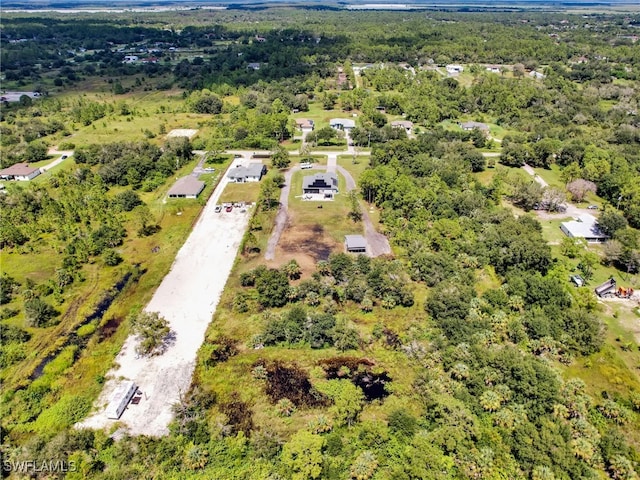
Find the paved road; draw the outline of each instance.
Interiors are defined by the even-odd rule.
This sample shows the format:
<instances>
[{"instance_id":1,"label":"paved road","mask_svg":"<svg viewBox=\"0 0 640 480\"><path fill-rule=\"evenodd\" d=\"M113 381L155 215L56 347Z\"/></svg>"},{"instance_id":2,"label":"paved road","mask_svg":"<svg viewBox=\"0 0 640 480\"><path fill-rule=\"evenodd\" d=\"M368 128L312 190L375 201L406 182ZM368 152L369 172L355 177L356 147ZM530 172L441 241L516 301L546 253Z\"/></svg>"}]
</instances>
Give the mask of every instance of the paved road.
<instances>
[{"instance_id":1,"label":"paved road","mask_svg":"<svg viewBox=\"0 0 640 480\"><path fill-rule=\"evenodd\" d=\"M59 155L59 157L48 164L46 166L40 167L41 172L43 173L55 167L74 154L74 151L60 151L53 149L49 149L47 153L50 155ZM66 155L66 158L61 158Z\"/></svg>"}]
</instances>

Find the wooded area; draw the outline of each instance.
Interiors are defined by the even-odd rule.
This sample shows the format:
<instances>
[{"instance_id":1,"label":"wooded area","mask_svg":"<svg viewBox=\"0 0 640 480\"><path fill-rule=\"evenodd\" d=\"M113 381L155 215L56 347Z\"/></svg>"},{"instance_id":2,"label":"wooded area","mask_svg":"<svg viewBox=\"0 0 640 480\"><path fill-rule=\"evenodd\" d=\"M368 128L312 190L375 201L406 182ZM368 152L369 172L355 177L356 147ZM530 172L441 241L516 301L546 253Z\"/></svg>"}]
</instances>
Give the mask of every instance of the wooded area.
<instances>
[{"instance_id":1,"label":"wooded area","mask_svg":"<svg viewBox=\"0 0 640 480\"><path fill-rule=\"evenodd\" d=\"M13 462L61 460L75 466L64 478L423 479L637 479L640 472L640 353L637 336L640 308L631 300L598 301L592 288L612 276L640 291L640 81L639 14L352 12L282 7L250 10L84 14L78 19L59 13L11 13L1 19L3 90L41 93L0 104L0 163L3 168L22 162L42 166L56 158L49 148L74 152L59 165L27 182L5 181L0 196L0 335L2 459ZM239 257L199 352L192 385L175 406L169 436L155 438L73 428L89 413L120 348L130 331L149 341L139 351L163 354L155 337L169 332L165 320L138 315L165 274L233 153L231 149L274 151ZM345 151L337 163L358 181L344 224L360 230L363 206L392 244L394 254L377 258L320 250L311 266L295 255L269 263L263 259L287 168L310 156L311 147ZM589 244L561 234L562 207L595 213L607 243ZM164 200L175 178L191 174L201 158L206 189L198 199ZM328 126L331 118L352 118L356 125L347 135ZM316 126L303 143L297 119L312 119ZM174 127L198 130L196 137L166 137ZM568 279L578 273L587 284L576 288ZM328 201L316 216L329 215L333 205ZM398 120L411 123L411 129L391 125Z\"/></svg>"}]
</instances>

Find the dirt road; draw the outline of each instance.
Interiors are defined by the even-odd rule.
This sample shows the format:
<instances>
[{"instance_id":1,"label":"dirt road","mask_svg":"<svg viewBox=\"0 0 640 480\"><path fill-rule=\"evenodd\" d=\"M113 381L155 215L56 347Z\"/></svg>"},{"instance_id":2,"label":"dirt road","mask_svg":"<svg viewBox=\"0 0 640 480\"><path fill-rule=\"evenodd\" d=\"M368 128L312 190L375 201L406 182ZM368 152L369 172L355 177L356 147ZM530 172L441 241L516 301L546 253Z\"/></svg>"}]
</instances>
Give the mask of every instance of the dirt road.
<instances>
[{"instance_id":1,"label":"dirt road","mask_svg":"<svg viewBox=\"0 0 640 480\"><path fill-rule=\"evenodd\" d=\"M203 341L206 329L211 320L232 267L251 212L237 210L215 213L214 209L227 182L225 175L212 195L187 240L178 253L170 271L164 278L145 310L158 313L168 321L175 336L175 341L163 355L149 358L137 356L135 350L137 341L132 335L127 339L115 360L116 365L109 373L102 394L96 402L93 413L78 425L87 428L108 428L115 422L106 418L105 409L111 393L124 379L134 381L144 394L138 405L129 404L119 421L131 435L159 436L168 434L168 426L173 417L172 405L179 401L180 395L188 390L195 366L196 354Z\"/></svg>"}]
</instances>

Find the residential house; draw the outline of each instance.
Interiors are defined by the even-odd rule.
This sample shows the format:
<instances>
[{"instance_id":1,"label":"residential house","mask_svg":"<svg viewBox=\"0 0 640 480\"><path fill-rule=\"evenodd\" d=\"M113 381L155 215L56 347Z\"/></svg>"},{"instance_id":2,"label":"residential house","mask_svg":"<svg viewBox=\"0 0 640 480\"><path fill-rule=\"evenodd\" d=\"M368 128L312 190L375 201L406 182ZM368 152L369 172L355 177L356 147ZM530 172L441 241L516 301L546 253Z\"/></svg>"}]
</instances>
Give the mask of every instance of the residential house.
<instances>
[{"instance_id":1,"label":"residential house","mask_svg":"<svg viewBox=\"0 0 640 480\"><path fill-rule=\"evenodd\" d=\"M317 173L317 174L303 177L303 199L308 200L314 200L318 201L325 200L333 200L335 195L338 193L338 179L336 173Z\"/></svg>"},{"instance_id":2,"label":"residential house","mask_svg":"<svg viewBox=\"0 0 640 480\"><path fill-rule=\"evenodd\" d=\"M314 121L309 119L303 118L299 118L295 120L296 124L296 128L301 130L303 131L307 130L310 131L314 130Z\"/></svg>"},{"instance_id":3,"label":"residential house","mask_svg":"<svg viewBox=\"0 0 640 480\"><path fill-rule=\"evenodd\" d=\"M250 62L252 63L248 63L247 67L248 69L252 69L256 71L260 69L261 63L257 62Z\"/></svg>"},{"instance_id":4,"label":"residential house","mask_svg":"<svg viewBox=\"0 0 640 480\"><path fill-rule=\"evenodd\" d=\"M577 219L570 221L561 223L560 229L570 238L584 238L589 243L596 243L605 242L609 237L600 230L596 217L589 214L582 214Z\"/></svg>"},{"instance_id":5,"label":"residential house","mask_svg":"<svg viewBox=\"0 0 640 480\"><path fill-rule=\"evenodd\" d=\"M462 65L456 64L450 64L445 66L447 73L451 76L458 75L464 71L464 67Z\"/></svg>"},{"instance_id":6,"label":"residential house","mask_svg":"<svg viewBox=\"0 0 640 480\"><path fill-rule=\"evenodd\" d=\"M367 253L367 243L365 238L361 235L345 235L345 250L349 253Z\"/></svg>"},{"instance_id":7,"label":"residential house","mask_svg":"<svg viewBox=\"0 0 640 480\"><path fill-rule=\"evenodd\" d=\"M338 130L344 130L348 131L356 127L355 120L349 119L333 118L335 119L330 119L329 123L331 128Z\"/></svg>"},{"instance_id":8,"label":"residential house","mask_svg":"<svg viewBox=\"0 0 640 480\"><path fill-rule=\"evenodd\" d=\"M197 198L204 188L206 184L195 177L190 175L189 176L183 177L176 181L176 182L168 192L168 198L189 198L193 199Z\"/></svg>"},{"instance_id":9,"label":"residential house","mask_svg":"<svg viewBox=\"0 0 640 480\"><path fill-rule=\"evenodd\" d=\"M139 59L140 58L136 55L125 55L124 60L123 59L122 63L136 63Z\"/></svg>"},{"instance_id":10,"label":"residential house","mask_svg":"<svg viewBox=\"0 0 640 480\"><path fill-rule=\"evenodd\" d=\"M35 167L30 166L26 163L17 163L9 167L1 170L0 171L0 179L8 180L25 181L31 180L37 176L41 173L40 169Z\"/></svg>"},{"instance_id":11,"label":"residential house","mask_svg":"<svg viewBox=\"0 0 640 480\"><path fill-rule=\"evenodd\" d=\"M397 120L391 122L391 126L394 128L404 129L407 134L408 135L412 135L411 134L413 130L413 122L405 120Z\"/></svg>"},{"instance_id":12,"label":"residential house","mask_svg":"<svg viewBox=\"0 0 640 480\"><path fill-rule=\"evenodd\" d=\"M547 76L542 73L534 70L529 73L529 76L535 79L542 79L547 78L545 77Z\"/></svg>"},{"instance_id":13,"label":"residential house","mask_svg":"<svg viewBox=\"0 0 640 480\"><path fill-rule=\"evenodd\" d=\"M230 169L227 176L231 182L240 183L259 182L264 174L266 174L266 166L263 164L256 161L245 166L243 165L238 165L234 168Z\"/></svg>"},{"instance_id":14,"label":"residential house","mask_svg":"<svg viewBox=\"0 0 640 480\"><path fill-rule=\"evenodd\" d=\"M486 134L490 133L489 132L489 126L483 123L473 121L469 121L467 122L460 123L460 127L465 131L471 131L475 129L479 130Z\"/></svg>"},{"instance_id":15,"label":"residential house","mask_svg":"<svg viewBox=\"0 0 640 480\"><path fill-rule=\"evenodd\" d=\"M495 73L497 74L501 73L501 67L498 65L487 65L485 70L491 73Z\"/></svg>"}]
</instances>

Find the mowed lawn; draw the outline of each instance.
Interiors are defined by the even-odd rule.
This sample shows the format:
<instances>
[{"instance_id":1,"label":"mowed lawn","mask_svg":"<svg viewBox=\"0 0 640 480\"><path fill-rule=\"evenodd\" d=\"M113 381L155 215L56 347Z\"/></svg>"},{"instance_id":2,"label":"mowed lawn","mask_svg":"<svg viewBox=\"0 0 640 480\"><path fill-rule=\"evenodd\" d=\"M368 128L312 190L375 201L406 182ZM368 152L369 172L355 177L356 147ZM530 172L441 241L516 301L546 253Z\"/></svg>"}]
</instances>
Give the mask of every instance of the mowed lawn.
<instances>
[{"instance_id":1,"label":"mowed lawn","mask_svg":"<svg viewBox=\"0 0 640 480\"><path fill-rule=\"evenodd\" d=\"M320 225L325 233L341 245L344 240L344 235L361 232L362 224L354 222L347 217L351 208L349 199L346 193L346 183L344 178L338 174L338 186L339 192L334 201L306 201L302 199L302 182L304 176L309 175L308 171L298 171L293 174L291 191L289 199L289 211L295 224L293 228L298 229L303 229L307 226Z\"/></svg>"},{"instance_id":2,"label":"mowed lawn","mask_svg":"<svg viewBox=\"0 0 640 480\"><path fill-rule=\"evenodd\" d=\"M246 183L228 183L220 197L220 203L238 203L242 202L249 203L257 202L259 196L261 183L259 182L250 182Z\"/></svg>"}]
</instances>

